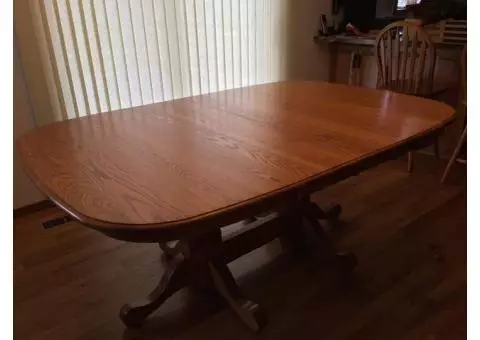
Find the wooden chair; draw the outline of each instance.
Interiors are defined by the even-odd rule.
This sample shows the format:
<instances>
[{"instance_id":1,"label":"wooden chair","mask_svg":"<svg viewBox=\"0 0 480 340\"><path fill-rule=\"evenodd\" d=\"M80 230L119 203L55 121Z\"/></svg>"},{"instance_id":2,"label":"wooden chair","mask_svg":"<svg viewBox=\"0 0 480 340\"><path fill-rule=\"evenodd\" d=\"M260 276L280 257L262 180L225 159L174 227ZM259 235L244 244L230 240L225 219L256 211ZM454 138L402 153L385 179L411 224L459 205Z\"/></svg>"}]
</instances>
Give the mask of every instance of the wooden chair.
<instances>
[{"instance_id":1,"label":"wooden chair","mask_svg":"<svg viewBox=\"0 0 480 340\"><path fill-rule=\"evenodd\" d=\"M436 49L430 37L422 28L415 24L403 21L390 24L377 34L375 49L375 55L377 62L378 69L377 88L384 89L429 98L433 98L443 91L433 91L433 83L436 59ZM413 155L411 151L408 155L408 171L411 172L413 168ZM438 140L435 140L434 147L436 157L439 158L439 149Z\"/></svg>"},{"instance_id":2,"label":"wooden chair","mask_svg":"<svg viewBox=\"0 0 480 340\"><path fill-rule=\"evenodd\" d=\"M462 51L460 63L461 67L460 78L460 94L458 110L466 113L467 103L467 45L465 45ZM465 119L463 130L458 142L444 172L444 173L441 179L441 183L444 183L454 163L457 162L466 163L466 160L460 160L458 157L461 151L463 146L466 142L467 134L467 125Z\"/></svg>"}]
</instances>

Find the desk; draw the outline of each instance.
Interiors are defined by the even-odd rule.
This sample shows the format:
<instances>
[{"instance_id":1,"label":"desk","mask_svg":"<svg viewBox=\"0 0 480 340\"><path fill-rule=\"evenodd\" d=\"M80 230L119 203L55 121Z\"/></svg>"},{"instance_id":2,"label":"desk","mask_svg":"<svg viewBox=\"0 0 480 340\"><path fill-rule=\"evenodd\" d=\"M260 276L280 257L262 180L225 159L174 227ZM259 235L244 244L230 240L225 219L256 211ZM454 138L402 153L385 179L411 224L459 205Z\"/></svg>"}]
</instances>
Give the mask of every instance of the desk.
<instances>
[{"instance_id":1,"label":"desk","mask_svg":"<svg viewBox=\"0 0 480 340\"><path fill-rule=\"evenodd\" d=\"M243 296L227 266L229 262L277 237L282 237L289 248L308 255L343 277L352 271L356 263L355 256L336 251L318 220L325 213L308 199L312 193L407 152L428 145L453 118L454 109L441 103L386 91L317 82L284 82L254 86L99 114L56 123L39 128L21 137L16 144L26 171L40 189L60 207L83 224L113 238L134 242L160 243L167 267L158 285L147 298L123 307L119 315L128 327L137 327L170 296L181 288L190 286L201 292L215 292L223 297L248 327L257 332L266 322L259 306ZM222 239L221 227L259 215L263 216L246 225L242 232Z\"/></svg>"},{"instance_id":2,"label":"desk","mask_svg":"<svg viewBox=\"0 0 480 340\"><path fill-rule=\"evenodd\" d=\"M329 56L329 82L337 82L336 76L338 53L343 52L351 53L351 59L349 71L349 83L353 85L361 85L361 80L358 75L354 74L355 69L361 62L361 58L365 56L373 56L376 37L376 33L374 32L368 35L359 37L353 36L348 36L344 34L328 36L315 36L314 40L319 46L328 48ZM448 60L458 62L460 54L463 48L463 43L436 42L435 45L437 49L437 58L440 60Z\"/></svg>"}]
</instances>

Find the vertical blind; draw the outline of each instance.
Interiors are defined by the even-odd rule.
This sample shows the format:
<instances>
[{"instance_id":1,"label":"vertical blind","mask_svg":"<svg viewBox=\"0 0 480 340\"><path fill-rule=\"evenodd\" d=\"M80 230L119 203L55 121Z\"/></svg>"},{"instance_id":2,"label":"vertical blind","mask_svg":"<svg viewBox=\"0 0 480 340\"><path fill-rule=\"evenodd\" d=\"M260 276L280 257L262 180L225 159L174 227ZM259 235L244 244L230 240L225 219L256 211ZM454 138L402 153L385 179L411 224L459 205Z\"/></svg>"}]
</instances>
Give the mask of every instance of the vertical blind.
<instances>
[{"instance_id":1,"label":"vertical blind","mask_svg":"<svg viewBox=\"0 0 480 340\"><path fill-rule=\"evenodd\" d=\"M57 102L55 106L61 111L61 116L65 119L184 97L284 79L286 37L285 25L287 0L42 0L33 2L33 12L39 24L39 33L45 49L44 66L51 72L52 85L50 91Z\"/></svg>"}]
</instances>

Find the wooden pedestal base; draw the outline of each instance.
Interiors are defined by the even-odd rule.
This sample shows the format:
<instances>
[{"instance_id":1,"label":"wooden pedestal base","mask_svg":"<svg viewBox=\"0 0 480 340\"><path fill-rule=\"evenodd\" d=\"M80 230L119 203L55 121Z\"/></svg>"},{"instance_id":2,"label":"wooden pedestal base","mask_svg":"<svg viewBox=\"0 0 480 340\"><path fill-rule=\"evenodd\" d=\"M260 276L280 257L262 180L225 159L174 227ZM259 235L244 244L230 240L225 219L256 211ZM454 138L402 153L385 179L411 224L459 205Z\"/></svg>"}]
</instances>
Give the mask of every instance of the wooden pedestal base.
<instances>
[{"instance_id":1,"label":"wooden pedestal base","mask_svg":"<svg viewBox=\"0 0 480 340\"><path fill-rule=\"evenodd\" d=\"M164 252L166 269L162 278L158 285L144 301L125 305L121 308L120 317L127 327L137 327L170 296L180 289L189 286L201 291L215 292L226 300L232 309L249 328L255 332L260 331L267 321L258 304L249 300L243 296L227 265L231 261L245 254L278 237L282 239L284 245L303 254L309 255L343 275L351 272L357 263L354 255L337 253L319 222L318 218L327 218L331 219L339 215L341 210L339 206L329 213L322 210L315 204L307 200L297 202L286 211L275 213L267 217L252 222L246 226L247 231L231 236L227 239L222 239L220 229L211 232L189 240L180 240L173 247L165 243L159 244Z\"/></svg>"}]
</instances>

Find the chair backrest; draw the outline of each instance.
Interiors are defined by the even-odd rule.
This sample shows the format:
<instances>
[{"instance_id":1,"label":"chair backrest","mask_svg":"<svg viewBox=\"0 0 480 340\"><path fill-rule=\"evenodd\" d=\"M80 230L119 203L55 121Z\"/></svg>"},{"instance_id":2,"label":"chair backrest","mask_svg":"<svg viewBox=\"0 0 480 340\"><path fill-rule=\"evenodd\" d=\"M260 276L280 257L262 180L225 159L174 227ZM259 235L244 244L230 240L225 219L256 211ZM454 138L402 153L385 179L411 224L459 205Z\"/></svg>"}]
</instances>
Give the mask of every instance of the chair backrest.
<instances>
[{"instance_id":1,"label":"chair backrest","mask_svg":"<svg viewBox=\"0 0 480 340\"><path fill-rule=\"evenodd\" d=\"M387 89L399 92L415 94L424 94L432 91L436 57L436 52L435 47L431 39L428 35L422 28L415 24L403 21L399 21L391 24L385 27L378 35L376 40L375 51L378 69L378 73L377 88Z\"/></svg>"}]
</instances>

